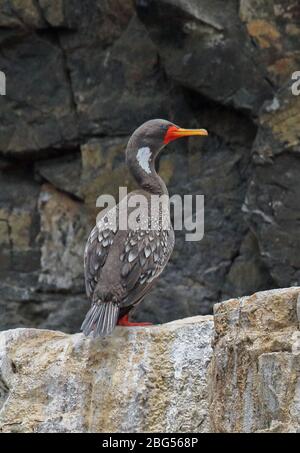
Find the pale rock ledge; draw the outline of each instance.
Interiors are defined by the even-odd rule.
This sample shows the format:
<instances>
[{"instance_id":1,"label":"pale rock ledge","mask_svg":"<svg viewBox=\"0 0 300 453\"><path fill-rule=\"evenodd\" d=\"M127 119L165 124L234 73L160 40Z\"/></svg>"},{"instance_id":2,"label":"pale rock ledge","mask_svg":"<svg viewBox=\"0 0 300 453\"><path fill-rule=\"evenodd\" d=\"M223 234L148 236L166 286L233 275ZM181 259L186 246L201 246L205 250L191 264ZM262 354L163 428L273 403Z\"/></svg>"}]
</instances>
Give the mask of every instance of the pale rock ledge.
<instances>
[{"instance_id":1,"label":"pale rock ledge","mask_svg":"<svg viewBox=\"0 0 300 453\"><path fill-rule=\"evenodd\" d=\"M52 331L29 329L16 329L0 333L0 432L280 432L300 432L300 347L299 314L300 288L289 288L258 293L253 296L230 300L215 306L214 317L209 316L189 318L162 325L144 328L117 328L112 337L100 340L86 339L82 334L70 335Z\"/></svg>"}]
</instances>

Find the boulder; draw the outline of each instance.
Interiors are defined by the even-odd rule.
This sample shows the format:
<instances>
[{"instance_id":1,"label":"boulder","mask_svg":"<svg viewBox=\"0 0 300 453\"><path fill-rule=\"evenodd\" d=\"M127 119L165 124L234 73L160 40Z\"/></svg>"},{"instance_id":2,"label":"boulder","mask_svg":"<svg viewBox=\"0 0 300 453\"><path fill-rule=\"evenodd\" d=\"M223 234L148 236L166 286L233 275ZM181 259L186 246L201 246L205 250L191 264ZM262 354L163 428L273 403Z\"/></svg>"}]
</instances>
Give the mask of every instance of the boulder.
<instances>
[{"instance_id":1,"label":"boulder","mask_svg":"<svg viewBox=\"0 0 300 453\"><path fill-rule=\"evenodd\" d=\"M0 432L164 432L168 433L241 432L300 432L300 330L300 287L263 292L239 299L233 299L216 305L214 316L199 316L150 327L117 327L112 336L102 339L85 338L82 334L69 335L56 331L28 329L9 330L0 333Z\"/></svg>"},{"instance_id":2,"label":"boulder","mask_svg":"<svg viewBox=\"0 0 300 453\"><path fill-rule=\"evenodd\" d=\"M300 432L300 325L300 288L290 288L257 293L252 296L239 299L233 299L215 306L214 314L215 336L213 349L212 372L211 380L212 386L210 411L212 424L211 429L216 432Z\"/></svg>"},{"instance_id":3,"label":"boulder","mask_svg":"<svg viewBox=\"0 0 300 453\"><path fill-rule=\"evenodd\" d=\"M110 338L95 341L78 334L70 336L59 332L28 329L11 330L0 334L0 361L1 365L0 392L0 431L5 432L138 432L142 431L155 432L159 431L174 432L204 432L209 430L208 409L208 366L211 361L213 325L211 317L199 317L148 328L117 328L114 335Z\"/></svg>"}]
</instances>

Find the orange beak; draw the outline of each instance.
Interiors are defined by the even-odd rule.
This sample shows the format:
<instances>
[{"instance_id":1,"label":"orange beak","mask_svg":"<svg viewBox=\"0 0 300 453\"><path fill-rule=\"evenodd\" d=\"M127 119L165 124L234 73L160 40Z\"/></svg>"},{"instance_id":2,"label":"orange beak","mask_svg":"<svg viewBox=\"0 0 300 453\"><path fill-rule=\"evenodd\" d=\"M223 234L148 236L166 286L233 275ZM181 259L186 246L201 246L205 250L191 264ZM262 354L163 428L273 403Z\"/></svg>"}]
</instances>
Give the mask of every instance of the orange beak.
<instances>
[{"instance_id":1,"label":"orange beak","mask_svg":"<svg viewBox=\"0 0 300 453\"><path fill-rule=\"evenodd\" d=\"M164 143L167 144L179 138L189 136L207 136L208 134L207 130L205 129L187 129L179 128L175 126L170 126L165 135L164 139Z\"/></svg>"}]
</instances>

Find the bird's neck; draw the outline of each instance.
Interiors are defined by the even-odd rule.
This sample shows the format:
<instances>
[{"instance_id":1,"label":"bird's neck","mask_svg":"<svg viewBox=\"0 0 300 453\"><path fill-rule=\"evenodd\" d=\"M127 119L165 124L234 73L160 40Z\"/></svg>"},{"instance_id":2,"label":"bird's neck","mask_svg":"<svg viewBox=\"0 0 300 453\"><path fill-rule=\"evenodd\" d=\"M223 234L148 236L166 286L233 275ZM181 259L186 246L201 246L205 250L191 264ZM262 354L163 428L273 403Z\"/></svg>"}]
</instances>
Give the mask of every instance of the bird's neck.
<instances>
[{"instance_id":1,"label":"bird's neck","mask_svg":"<svg viewBox=\"0 0 300 453\"><path fill-rule=\"evenodd\" d=\"M160 195L164 194L168 195L168 191L166 186L163 180L157 173L155 169L156 153L152 153L149 147L141 147L133 152L127 153L127 163L130 171L135 180L140 187L151 194L156 194Z\"/></svg>"}]
</instances>

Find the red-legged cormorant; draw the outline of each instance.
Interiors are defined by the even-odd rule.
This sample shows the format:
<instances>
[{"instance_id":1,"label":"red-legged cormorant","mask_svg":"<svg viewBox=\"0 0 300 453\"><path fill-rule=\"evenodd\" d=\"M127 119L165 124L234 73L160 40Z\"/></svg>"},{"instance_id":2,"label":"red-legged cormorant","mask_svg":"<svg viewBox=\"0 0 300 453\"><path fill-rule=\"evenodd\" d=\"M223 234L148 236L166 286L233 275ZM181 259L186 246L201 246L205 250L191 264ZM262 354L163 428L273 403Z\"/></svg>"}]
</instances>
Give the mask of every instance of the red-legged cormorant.
<instances>
[{"instance_id":1,"label":"red-legged cormorant","mask_svg":"<svg viewBox=\"0 0 300 453\"><path fill-rule=\"evenodd\" d=\"M86 337L92 333L94 337L110 335L116 325L146 325L149 323L131 323L128 319L129 312L147 295L168 262L174 247L174 233L170 219L169 203L166 208L151 211L152 195L168 195L167 187L155 170L155 161L161 150L170 142L182 137L196 135L205 136L208 132L204 129L183 129L168 121L159 119L154 119L146 122L135 131L129 140L126 151L126 161L131 173L141 189L130 193L114 208L103 213L91 233L87 242L84 255L85 280L87 294L91 302L91 307L81 327ZM140 223L133 228L121 229L118 219L124 215L128 218L133 209L129 207L131 196L142 195L148 202L148 207L143 210L140 216ZM115 223L116 211L119 215Z\"/></svg>"}]
</instances>

